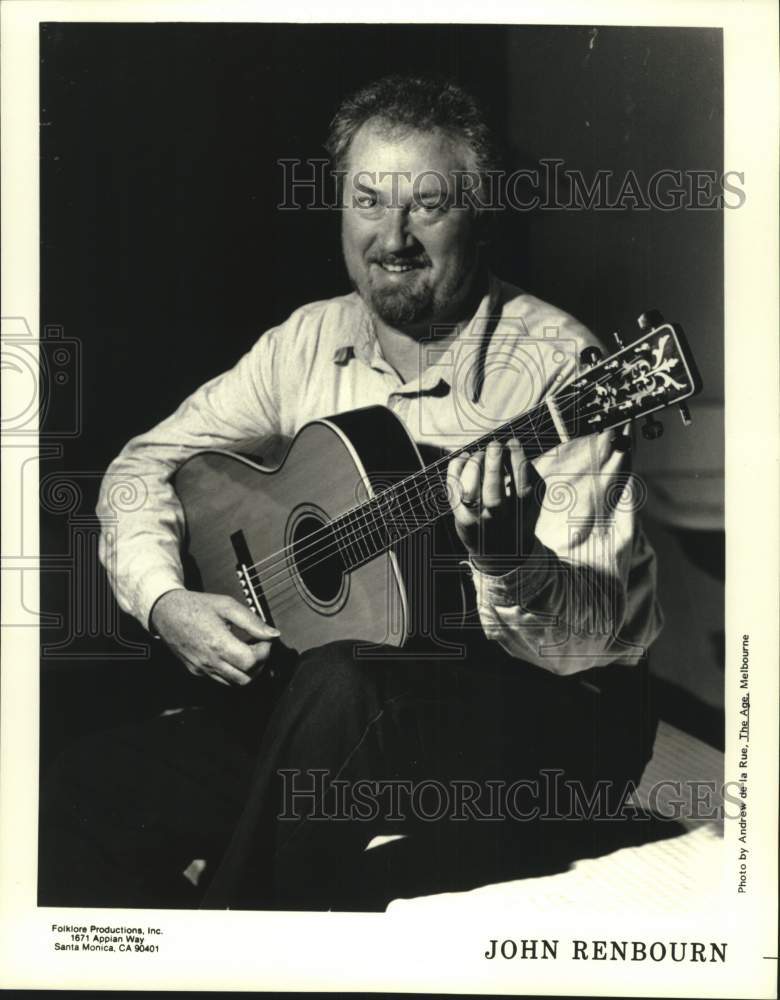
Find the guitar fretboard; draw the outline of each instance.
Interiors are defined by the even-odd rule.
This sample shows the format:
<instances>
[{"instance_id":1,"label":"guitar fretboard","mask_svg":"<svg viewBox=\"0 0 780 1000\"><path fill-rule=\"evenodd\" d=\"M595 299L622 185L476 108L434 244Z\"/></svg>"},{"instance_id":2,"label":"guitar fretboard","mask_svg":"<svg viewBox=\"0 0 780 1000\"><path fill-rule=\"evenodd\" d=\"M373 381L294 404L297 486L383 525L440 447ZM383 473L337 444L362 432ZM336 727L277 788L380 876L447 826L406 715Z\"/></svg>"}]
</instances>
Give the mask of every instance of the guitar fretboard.
<instances>
[{"instance_id":1,"label":"guitar fretboard","mask_svg":"<svg viewBox=\"0 0 780 1000\"><path fill-rule=\"evenodd\" d=\"M369 500L331 521L330 525L345 568L351 570L369 561L417 531L431 524L451 510L448 494L447 475L448 464L456 454L474 453L493 441L506 445L513 437L520 442L527 458L533 459L563 442L546 401L426 467L385 489Z\"/></svg>"}]
</instances>

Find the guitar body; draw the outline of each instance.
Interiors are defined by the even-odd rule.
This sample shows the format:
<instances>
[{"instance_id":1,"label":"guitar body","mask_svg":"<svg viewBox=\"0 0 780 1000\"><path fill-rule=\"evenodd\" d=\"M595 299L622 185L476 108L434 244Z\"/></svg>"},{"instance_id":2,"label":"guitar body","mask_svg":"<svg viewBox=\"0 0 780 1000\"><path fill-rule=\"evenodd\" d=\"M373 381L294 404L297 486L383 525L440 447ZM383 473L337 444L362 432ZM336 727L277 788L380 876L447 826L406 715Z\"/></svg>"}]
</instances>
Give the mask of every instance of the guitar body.
<instances>
[{"instance_id":1,"label":"guitar body","mask_svg":"<svg viewBox=\"0 0 780 1000\"><path fill-rule=\"evenodd\" d=\"M206 451L193 456L177 472L173 483L185 512L186 532L184 562L190 588L232 596L280 630L284 644L300 652L336 640L353 640L399 648L412 639L432 635L437 612L428 606L433 595L419 566L435 566L434 545L441 557L442 532L430 526L355 569L346 572L325 525L334 518L423 467L420 454L402 422L387 408L376 406L312 422L298 432L282 464L275 470L226 452ZM461 601L461 582L438 590L450 590L449 609ZM454 553L447 576L452 585L457 557Z\"/></svg>"}]
</instances>

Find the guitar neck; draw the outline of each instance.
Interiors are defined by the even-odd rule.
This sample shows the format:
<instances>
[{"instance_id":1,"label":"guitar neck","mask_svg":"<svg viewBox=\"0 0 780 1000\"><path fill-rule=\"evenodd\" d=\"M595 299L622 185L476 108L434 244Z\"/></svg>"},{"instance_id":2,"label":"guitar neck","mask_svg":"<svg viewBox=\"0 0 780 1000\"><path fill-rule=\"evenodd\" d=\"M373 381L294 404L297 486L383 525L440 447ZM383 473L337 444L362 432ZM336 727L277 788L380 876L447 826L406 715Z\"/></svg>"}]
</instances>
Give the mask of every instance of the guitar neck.
<instances>
[{"instance_id":1,"label":"guitar neck","mask_svg":"<svg viewBox=\"0 0 780 1000\"><path fill-rule=\"evenodd\" d=\"M641 337L603 361L598 360L599 352L590 347L584 353L592 366L528 410L463 447L398 482L329 523L346 569L361 565L451 511L446 477L448 464L455 454L471 453L485 448L492 440L504 444L515 437L521 445L527 458L532 459L572 439L608 430L686 399L701 390L701 381L681 328L665 322L659 314L649 313L640 317Z\"/></svg>"}]
</instances>

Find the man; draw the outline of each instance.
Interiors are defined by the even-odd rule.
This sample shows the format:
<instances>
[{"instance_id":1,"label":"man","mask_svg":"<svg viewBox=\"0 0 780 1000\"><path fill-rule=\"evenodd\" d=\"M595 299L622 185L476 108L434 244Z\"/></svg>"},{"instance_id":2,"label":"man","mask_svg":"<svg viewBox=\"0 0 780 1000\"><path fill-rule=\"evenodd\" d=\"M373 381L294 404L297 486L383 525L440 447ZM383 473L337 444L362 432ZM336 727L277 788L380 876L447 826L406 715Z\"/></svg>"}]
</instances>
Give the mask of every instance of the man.
<instances>
[{"instance_id":1,"label":"man","mask_svg":"<svg viewBox=\"0 0 780 1000\"><path fill-rule=\"evenodd\" d=\"M44 814L57 835L58 853L43 866L53 902L63 901L66 880L84 903L308 908L382 905L390 896L448 885L442 857L488 860L477 881L544 866L544 841L516 823L491 824L483 803L433 824L416 786L478 789L490 781L522 779L531 792L542 771L558 771L587 790L601 779L638 779L650 751L638 664L661 626L654 585L654 558L636 521L624 452L608 434L567 443L529 464L516 440L466 456L457 449L535 404L574 373L582 350L597 343L572 317L489 274L484 256L489 234L488 183L498 169L495 145L476 102L455 84L393 76L367 87L343 104L330 127L329 148L341 186L343 252L354 293L303 307L261 339L233 369L203 386L157 427L130 442L108 470L98 509L106 527L100 552L121 605L164 641L189 670L230 689L218 704L176 713L121 734L109 752L115 774L126 760L134 778L109 789L97 775L95 746L59 769ZM297 655L284 645L285 637L232 598L185 589L180 550L185 525L170 478L183 461L197 451L215 447L261 455L268 466L280 461L295 432L313 418L377 404L393 409L428 454L454 453L447 470L452 517L475 590L479 627L465 634L465 659L355 656L354 643L333 644ZM361 782L384 783L413 797L373 809L340 808ZM441 866L426 883L403 880L411 844L426 842ZM146 502L118 518L110 503L111 485L129 479L142 487ZM406 833L408 844L366 849L376 833ZM487 854L478 846L490 830Z\"/></svg>"}]
</instances>

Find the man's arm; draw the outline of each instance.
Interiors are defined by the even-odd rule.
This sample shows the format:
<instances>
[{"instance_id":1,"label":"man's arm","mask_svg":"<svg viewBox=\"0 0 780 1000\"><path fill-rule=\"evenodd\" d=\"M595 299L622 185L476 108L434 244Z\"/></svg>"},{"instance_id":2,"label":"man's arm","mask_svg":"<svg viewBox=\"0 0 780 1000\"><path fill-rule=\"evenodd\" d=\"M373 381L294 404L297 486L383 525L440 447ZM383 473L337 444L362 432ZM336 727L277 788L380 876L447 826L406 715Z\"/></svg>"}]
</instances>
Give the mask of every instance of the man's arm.
<instances>
[{"instance_id":1,"label":"man's arm","mask_svg":"<svg viewBox=\"0 0 780 1000\"><path fill-rule=\"evenodd\" d=\"M283 327L267 332L234 368L205 384L184 401L176 412L149 431L131 440L109 467L102 483L97 509L102 525L99 553L120 606L147 627L160 633L193 673L211 673L227 683L247 683L247 671L268 653L268 641L279 633L257 621L245 607L229 598L191 593L185 590L180 553L184 524L182 509L171 483L174 472L192 454L211 447L254 452L279 433L278 408L279 335ZM231 634L229 624L241 626L259 641L251 648Z\"/></svg>"},{"instance_id":2,"label":"man's arm","mask_svg":"<svg viewBox=\"0 0 780 1000\"><path fill-rule=\"evenodd\" d=\"M453 475L460 479L467 494L475 492L474 482L479 481L482 494L479 511L455 506L456 527L470 553L480 617L485 633L514 656L559 674L568 674L617 661L638 661L661 630L662 618L656 601L655 558L636 520L643 493L636 479L627 472L625 456L614 448L608 433L563 445L558 456L545 456L534 463L545 484L542 502L523 459L513 461L515 487L510 497L504 489L504 470L498 457L483 456L478 476L474 462L470 471L462 463L451 466ZM491 550L483 548L491 518L503 534L503 548L492 543ZM505 522L519 519L523 528L517 541L510 544ZM468 521L481 522L479 531L465 531Z\"/></svg>"}]
</instances>

